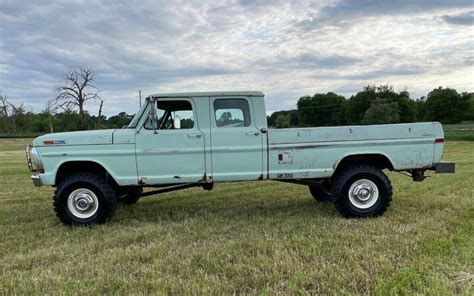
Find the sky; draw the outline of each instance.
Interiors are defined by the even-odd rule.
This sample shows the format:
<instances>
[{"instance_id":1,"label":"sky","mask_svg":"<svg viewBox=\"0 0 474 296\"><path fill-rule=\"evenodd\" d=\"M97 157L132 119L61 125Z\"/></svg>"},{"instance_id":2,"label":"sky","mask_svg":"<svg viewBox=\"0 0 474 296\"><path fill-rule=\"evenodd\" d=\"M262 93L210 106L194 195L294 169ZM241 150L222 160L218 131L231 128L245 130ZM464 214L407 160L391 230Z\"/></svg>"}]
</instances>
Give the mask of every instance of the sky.
<instances>
[{"instance_id":1,"label":"sky","mask_svg":"<svg viewBox=\"0 0 474 296\"><path fill-rule=\"evenodd\" d=\"M95 83L104 101L104 113L109 116L121 112L135 113L138 106L138 89L145 95L166 92L239 90L257 90L266 93L267 112L295 108L297 100L302 96L331 91L349 97L369 84L391 84L396 91L407 89L413 98L419 98L438 86L451 87L461 91L474 91L474 0L396 0L386 1L364 0L274 1L263 0L219 1L97 1L89 0L23 1L0 0L0 92L16 104L23 103L27 110L36 112L44 109L47 102L55 98L55 89L64 83L63 73L81 67L91 67L95 73ZM85 107L92 114L96 114L99 103L89 102Z\"/></svg>"}]
</instances>

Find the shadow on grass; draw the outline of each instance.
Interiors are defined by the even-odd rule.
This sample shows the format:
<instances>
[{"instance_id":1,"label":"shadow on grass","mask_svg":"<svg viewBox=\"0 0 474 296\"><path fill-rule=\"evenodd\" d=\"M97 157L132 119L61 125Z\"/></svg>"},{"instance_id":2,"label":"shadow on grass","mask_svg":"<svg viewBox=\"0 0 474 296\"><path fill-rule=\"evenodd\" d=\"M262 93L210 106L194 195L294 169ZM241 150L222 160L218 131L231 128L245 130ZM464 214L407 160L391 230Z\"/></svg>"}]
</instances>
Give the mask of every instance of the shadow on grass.
<instances>
[{"instance_id":1,"label":"shadow on grass","mask_svg":"<svg viewBox=\"0 0 474 296\"><path fill-rule=\"evenodd\" d=\"M285 220L297 217L311 218L318 217L334 217L339 216L331 203L318 203L310 196L289 197L285 196L280 197L262 196L257 197L253 196L243 197L239 195L233 197L226 194L222 196L218 193L198 193L194 191L183 194L165 194L158 196L144 198L134 205L128 206L124 205L120 206L112 222L124 221L132 219L144 222L183 222L189 219L212 219L220 221L224 220L229 221L237 221L253 219L280 219L284 224ZM208 222L212 225L212 220Z\"/></svg>"}]
</instances>

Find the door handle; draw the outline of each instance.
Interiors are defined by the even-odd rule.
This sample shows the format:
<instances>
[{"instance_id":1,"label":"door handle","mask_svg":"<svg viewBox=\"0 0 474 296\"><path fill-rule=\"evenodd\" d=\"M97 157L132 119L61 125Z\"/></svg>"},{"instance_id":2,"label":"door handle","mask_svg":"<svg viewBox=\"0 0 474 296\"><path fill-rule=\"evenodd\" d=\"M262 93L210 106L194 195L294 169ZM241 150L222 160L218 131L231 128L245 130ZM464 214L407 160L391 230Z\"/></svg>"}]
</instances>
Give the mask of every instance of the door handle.
<instances>
[{"instance_id":1,"label":"door handle","mask_svg":"<svg viewBox=\"0 0 474 296\"><path fill-rule=\"evenodd\" d=\"M245 134L249 136L257 136L261 133L257 132L246 132Z\"/></svg>"},{"instance_id":2,"label":"door handle","mask_svg":"<svg viewBox=\"0 0 474 296\"><path fill-rule=\"evenodd\" d=\"M201 138L202 136L202 134L188 134L187 136L191 138Z\"/></svg>"}]
</instances>

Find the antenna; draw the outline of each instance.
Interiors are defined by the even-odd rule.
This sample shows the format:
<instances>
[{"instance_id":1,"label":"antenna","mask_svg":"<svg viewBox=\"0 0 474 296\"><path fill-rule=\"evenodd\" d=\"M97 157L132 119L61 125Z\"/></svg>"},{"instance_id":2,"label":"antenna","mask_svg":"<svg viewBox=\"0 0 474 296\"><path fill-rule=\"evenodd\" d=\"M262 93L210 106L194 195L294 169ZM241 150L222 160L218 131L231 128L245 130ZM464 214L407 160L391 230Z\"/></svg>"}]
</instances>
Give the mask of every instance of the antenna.
<instances>
[{"instance_id":1,"label":"antenna","mask_svg":"<svg viewBox=\"0 0 474 296\"><path fill-rule=\"evenodd\" d=\"M141 90L139 90L139 107L141 107Z\"/></svg>"}]
</instances>

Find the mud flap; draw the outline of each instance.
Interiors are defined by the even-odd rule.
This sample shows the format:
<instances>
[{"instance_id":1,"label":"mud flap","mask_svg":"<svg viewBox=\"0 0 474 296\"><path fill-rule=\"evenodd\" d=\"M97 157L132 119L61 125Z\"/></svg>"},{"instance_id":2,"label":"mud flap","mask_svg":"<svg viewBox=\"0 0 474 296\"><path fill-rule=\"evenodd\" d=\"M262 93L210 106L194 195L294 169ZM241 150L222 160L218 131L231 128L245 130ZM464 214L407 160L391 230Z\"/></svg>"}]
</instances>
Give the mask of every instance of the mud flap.
<instances>
[{"instance_id":1,"label":"mud flap","mask_svg":"<svg viewBox=\"0 0 474 296\"><path fill-rule=\"evenodd\" d=\"M435 172L438 173L455 173L455 163L436 163L435 166Z\"/></svg>"}]
</instances>

